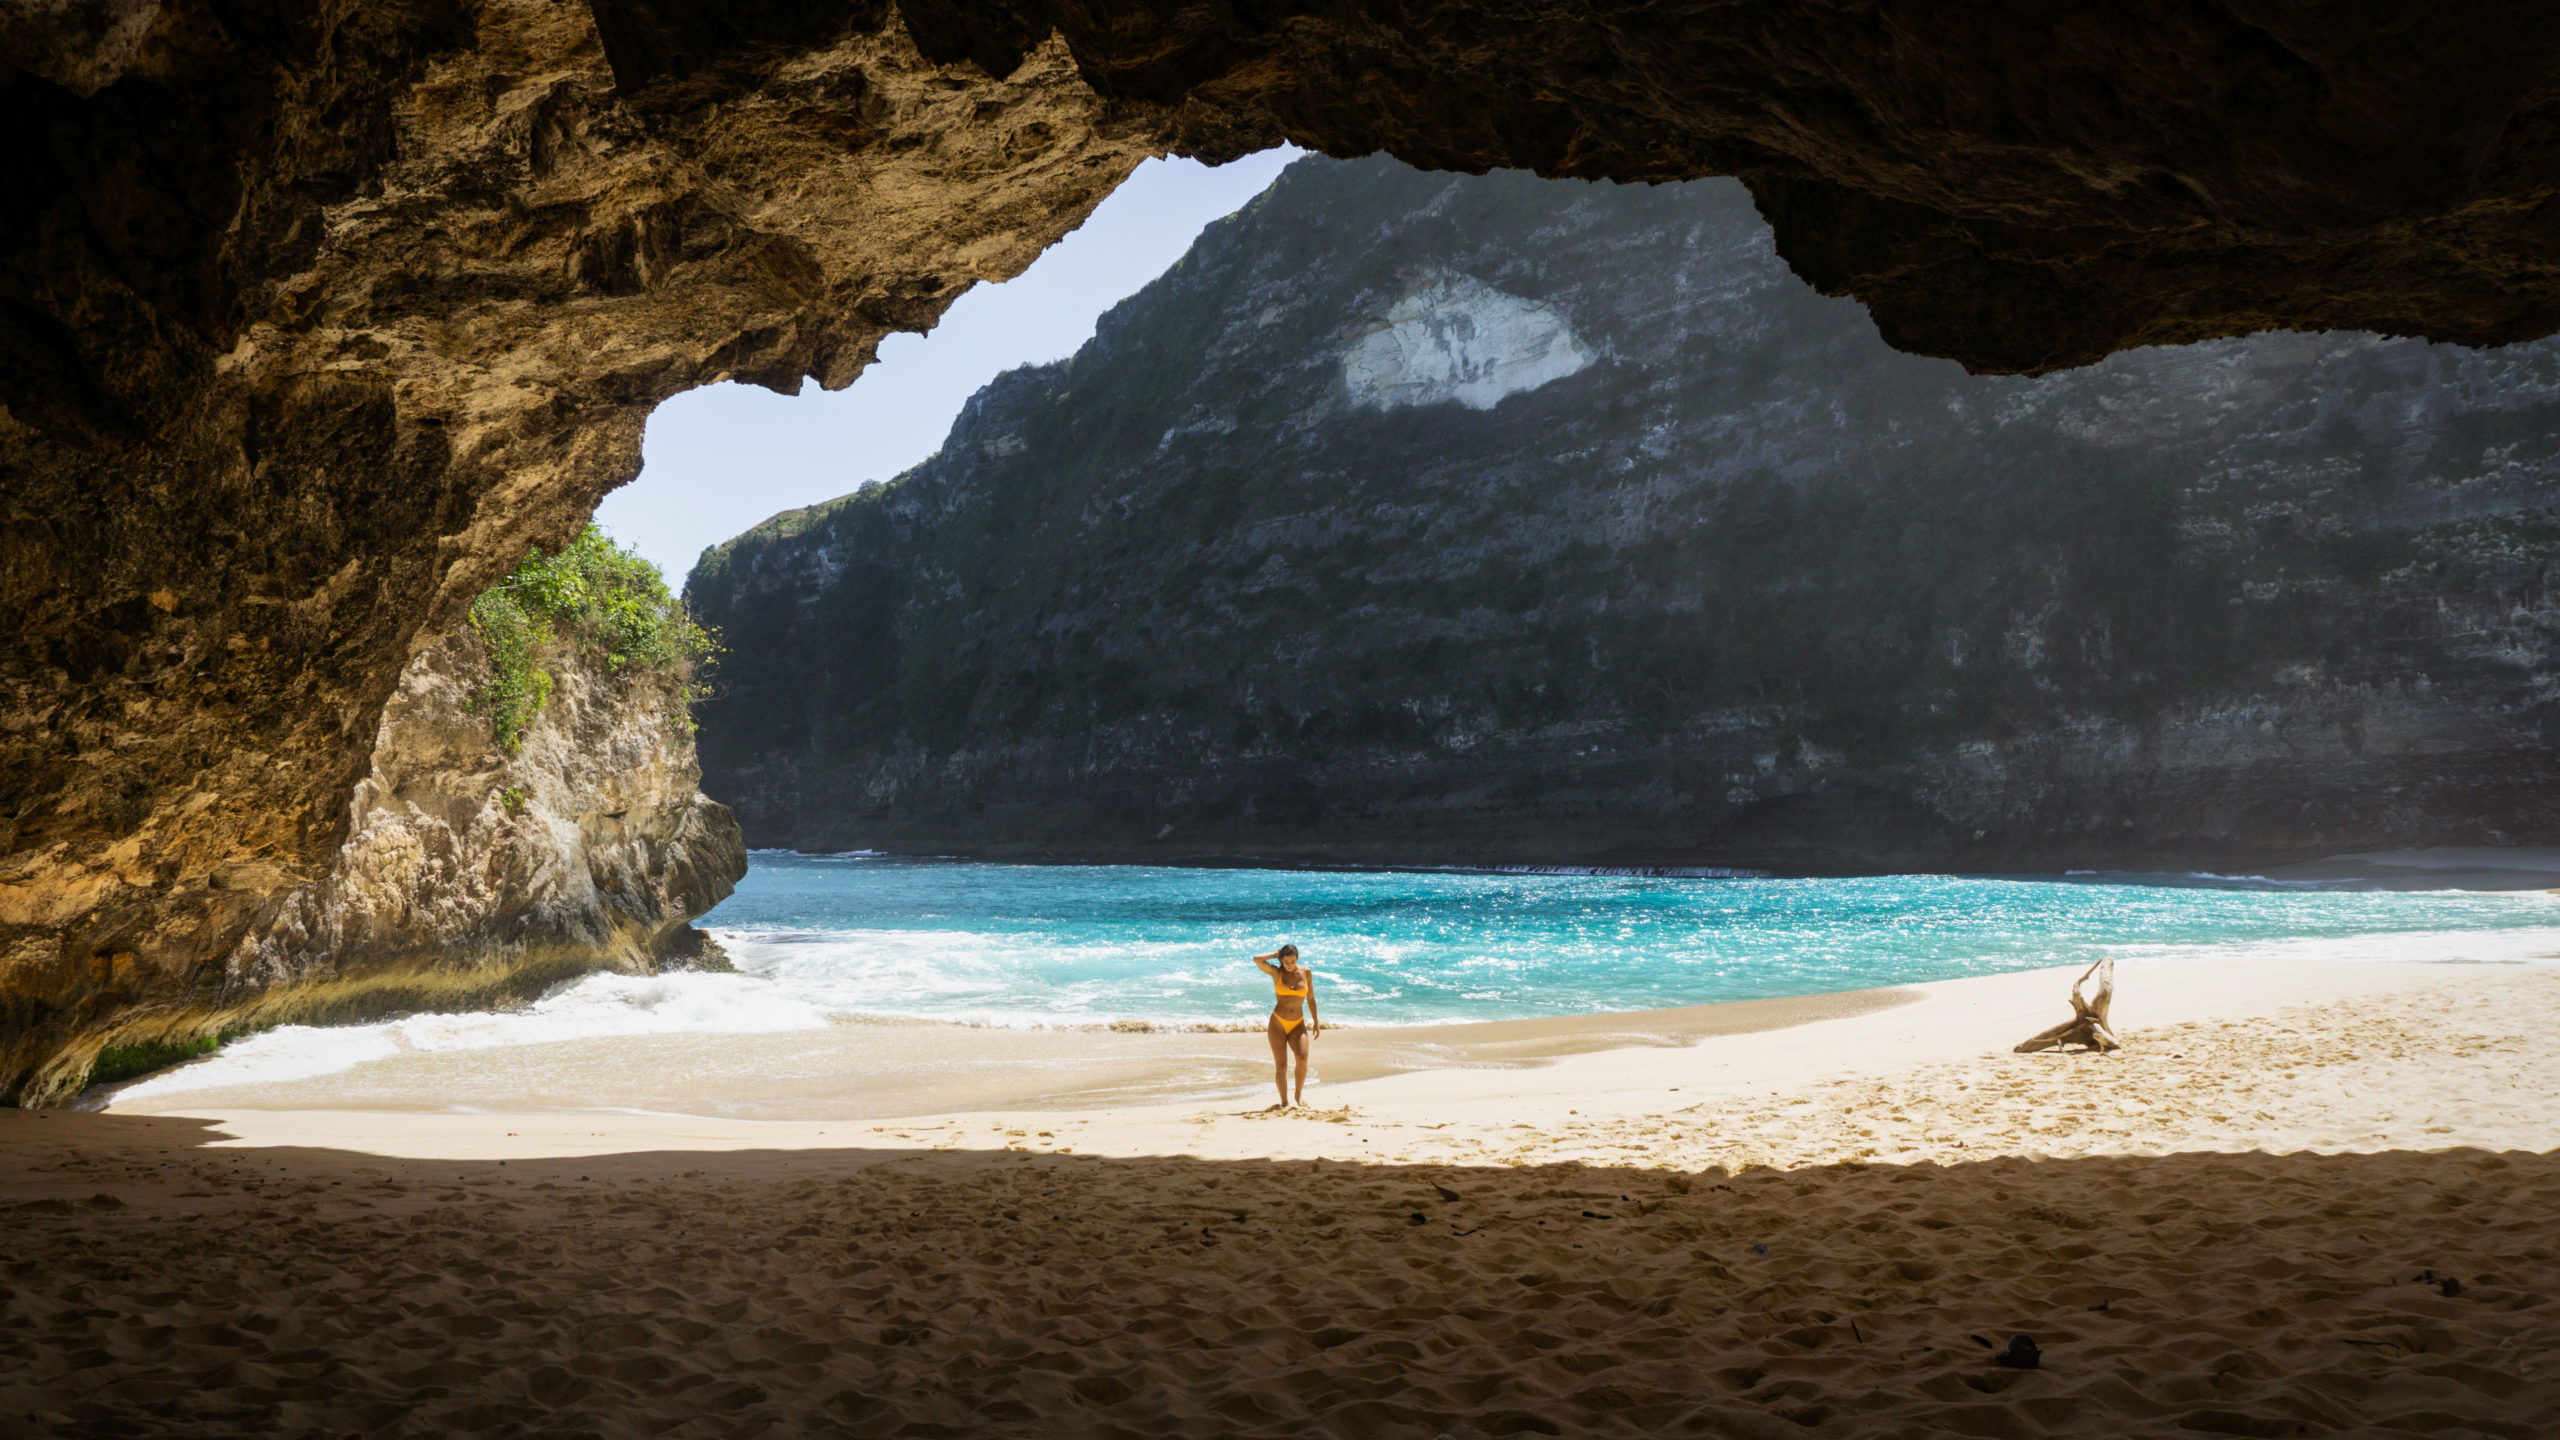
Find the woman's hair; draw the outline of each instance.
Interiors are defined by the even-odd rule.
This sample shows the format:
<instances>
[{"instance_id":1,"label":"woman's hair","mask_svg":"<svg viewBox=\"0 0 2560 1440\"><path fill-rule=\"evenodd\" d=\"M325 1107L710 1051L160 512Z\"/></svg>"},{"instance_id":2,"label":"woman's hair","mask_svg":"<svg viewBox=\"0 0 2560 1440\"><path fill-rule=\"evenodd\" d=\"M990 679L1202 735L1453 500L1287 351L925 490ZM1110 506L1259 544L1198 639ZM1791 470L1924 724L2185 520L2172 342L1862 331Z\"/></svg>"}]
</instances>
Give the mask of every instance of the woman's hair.
<instances>
[{"instance_id":1,"label":"woman's hair","mask_svg":"<svg viewBox=\"0 0 2560 1440\"><path fill-rule=\"evenodd\" d=\"M1299 952L1297 947L1293 944L1284 943L1276 952L1278 956L1284 959L1294 959L1298 957Z\"/></svg>"}]
</instances>

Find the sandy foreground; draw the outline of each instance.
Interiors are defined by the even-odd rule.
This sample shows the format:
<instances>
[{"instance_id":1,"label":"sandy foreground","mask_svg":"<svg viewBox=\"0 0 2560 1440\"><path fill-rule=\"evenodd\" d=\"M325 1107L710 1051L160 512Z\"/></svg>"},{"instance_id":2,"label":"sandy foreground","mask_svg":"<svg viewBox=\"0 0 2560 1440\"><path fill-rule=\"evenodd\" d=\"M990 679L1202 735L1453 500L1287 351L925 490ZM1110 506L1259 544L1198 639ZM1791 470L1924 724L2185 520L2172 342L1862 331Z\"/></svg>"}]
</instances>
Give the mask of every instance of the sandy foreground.
<instances>
[{"instance_id":1,"label":"sandy foreground","mask_svg":"<svg viewBox=\"0 0 2560 1440\"><path fill-rule=\"evenodd\" d=\"M1780 1029L1701 1025L1683 1043L1572 1052L1534 1066L1453 1044L1448 1065L1311 1089L1309 1110L1268 1117L1241 1103L1032 1108L781 1122L579 1112L228 1110L215 1115L1 1112L0 1434L1106 1435L1111 1436L2407 1434L2552 1437L2560 1406L2560 971L2540 967L2177 962L2128 966L2119 984L2120 1055L2011 1055L2007 1045L2067 1014L2056 971L1925 986ZM2014 1333L2033 1337L2039 1369L1993 1364Z\"/></svg>"}]
</instances>

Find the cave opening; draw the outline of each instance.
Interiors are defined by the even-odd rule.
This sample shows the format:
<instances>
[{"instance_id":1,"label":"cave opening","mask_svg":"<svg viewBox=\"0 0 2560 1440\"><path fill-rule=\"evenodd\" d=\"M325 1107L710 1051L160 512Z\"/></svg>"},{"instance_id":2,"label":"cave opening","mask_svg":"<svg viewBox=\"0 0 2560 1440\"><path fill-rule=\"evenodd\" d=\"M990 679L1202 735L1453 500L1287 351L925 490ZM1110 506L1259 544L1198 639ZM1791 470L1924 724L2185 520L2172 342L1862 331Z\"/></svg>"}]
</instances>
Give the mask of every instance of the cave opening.
<instances>
[{"instance_id":1,"label":"cave opening","mask_svg":"<svg viewBox=\"0 0 2560 1440\"><path fill-rule=\"evenodd\" d=\"M414 667L533 546L561 547L639 466L647 417L666 398L713 383L850 385L893 333L926 331L972 283L1015 275L1153 155L1228 161L1284 143L1338 158L1383 152L1428 169L1650 182L1738 176L1793 274L1863 305L1887 344L1987 373L2049 374L2124 350L2292 327L2496 346L2546 335L2560 319L2551 216L2560 213L2560 12L2477 0L2417 30L2319 5L2051 15L2039 8L1757 6L1669 12L1534 6L1424 20L1397 6L1206 7L477 0L260 11L80 2L0 18L0 102L15 123L0 197L0 599L12 616L0 737L0 1091L54 1097L108 1046L182 1039L305 995L314 1005L424 1003L453 977L415 953L371 981L294 958L334 923L317 900L380 772L376 749ZM1393 728L1394 715L1352 711L1309 730ZM2334 643L2370 655L2399 643L2387 625ZM2480 451L2525 442L2480 426ZM2387 573L2393 554L2340 557Z\"/></svg>"}]
</instances>

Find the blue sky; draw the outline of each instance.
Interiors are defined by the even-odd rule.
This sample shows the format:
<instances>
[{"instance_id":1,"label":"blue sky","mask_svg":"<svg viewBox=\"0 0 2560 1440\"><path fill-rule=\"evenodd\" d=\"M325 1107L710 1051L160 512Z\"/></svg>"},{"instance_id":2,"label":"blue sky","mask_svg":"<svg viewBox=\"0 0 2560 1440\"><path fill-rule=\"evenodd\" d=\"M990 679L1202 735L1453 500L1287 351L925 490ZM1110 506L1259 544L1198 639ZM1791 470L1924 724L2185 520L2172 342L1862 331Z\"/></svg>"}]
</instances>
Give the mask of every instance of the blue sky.
<instances>
[{"instance_id":1,"label":"blue sky","mask_svg":"<svg viewBox=\"0 0 2560 1440\"><path fill-rule=\"evenodd\" d=\"M879 358L850 388L830 394L809 383L797 398L732 383L681 394L660 406L649 421L639 479L606 497L595 518L616 538L642 551L678 586L700 552L778 512L848 493L866 481L889 479L935 452L966 397L1006 368L1067 357L1091 336L1097 316L1159 275L1184 253L1204 225L1250 201L1300 152L1282 148L1214 169L1182 158L1150 160L1073 232L1010 283L976 286L955 303L930 335L893 335L879 347Z\"/></svg>"}]
</instances>

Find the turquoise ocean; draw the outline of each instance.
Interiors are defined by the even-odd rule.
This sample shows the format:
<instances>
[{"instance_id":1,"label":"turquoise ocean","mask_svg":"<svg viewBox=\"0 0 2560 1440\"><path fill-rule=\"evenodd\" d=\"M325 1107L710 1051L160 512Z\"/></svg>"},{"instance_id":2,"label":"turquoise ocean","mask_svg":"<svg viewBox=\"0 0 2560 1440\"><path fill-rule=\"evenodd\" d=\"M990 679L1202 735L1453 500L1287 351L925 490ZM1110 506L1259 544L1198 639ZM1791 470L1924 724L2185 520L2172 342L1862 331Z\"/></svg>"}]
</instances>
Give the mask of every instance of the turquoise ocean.
<instances>
[{"instance_id":1,"label":"turquoise ocean","mask_svg":"<svg viewBox=\"0 0 2560 1440\"><path fill-rule=\"evenodd\" d=\"M1291 941L1317 973L1327 1021L1351 1026L1456 1022L1633 1010L1842 991L2088 962L2109 953L2134 966L2156 957L2311 958L2334 962L2542 963L2560 951L2560 899L2544 892L2384 891L2217 876L1714 878L1592 874L1285 870L1013 865L854 855L756 854L736 894L700 922L726 949L740 973L584 977L518 1010L327 1028L284 1027L137 1086L131 1094L323 1075L408 1051L463 1050L627 1034L786 1031L881 1015L1005 1026L1087 1026L1141 1020L1160 1026L1251 1025L1269 1011L1269 989L1246 958Z\"/></svg>"},{"instance_id":2,"label":"turquoise ocean","mask_svg":"<svg viewBox=\"0 0 2560 1440\"><path fill-rule=\"evenodd\" d=\"M2093 961L2099 956L2328 954L2340 959L2516 960L2560 947L2560 901L2545 894L2359 891L2192 876L2016 878L1911 875L1842 879L1681 878L1626 875L1038 866L759 854L739 892L704 921L743 969L816 1004L850 1010L1004 1024L1258 1022L1270 1003L1246 957L1295 942L1344 1024L1414 1024L1631 1010L1850 990Z\"/></svg>"}]
</instances>

